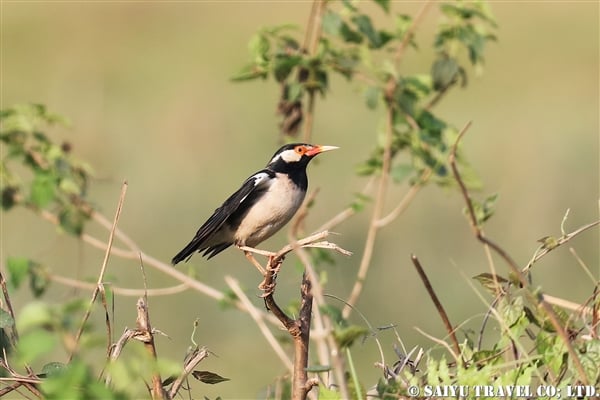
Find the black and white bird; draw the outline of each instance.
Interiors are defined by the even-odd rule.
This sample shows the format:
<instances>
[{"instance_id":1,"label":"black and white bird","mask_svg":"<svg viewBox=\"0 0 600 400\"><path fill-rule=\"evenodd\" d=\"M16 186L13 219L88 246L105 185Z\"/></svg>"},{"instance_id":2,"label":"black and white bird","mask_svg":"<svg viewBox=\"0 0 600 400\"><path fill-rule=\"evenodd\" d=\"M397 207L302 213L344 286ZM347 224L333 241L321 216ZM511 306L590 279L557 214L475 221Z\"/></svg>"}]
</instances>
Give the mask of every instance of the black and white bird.
<instances>
[{"instance_id":1,"label":"black and white bird","mask_svg":"<svg viewBox=\"0 0 600 400\"><path fill-rule=\"evenodd\" d=\"M306 195L308 184L306 169L311 159L323 152L337 149L338 147L297 143L284 145L273 156L265 168L255 173L245 180L241 187L226 200L199 229L189 244L172 258L173 265L190 258L195 252L201 252L209 259L218 254L232 245L242 248L253 248L280 230L295 214L301 205ZM257 268L261 269L250 253L245 254Z\"/></svg>"}]
</instances>

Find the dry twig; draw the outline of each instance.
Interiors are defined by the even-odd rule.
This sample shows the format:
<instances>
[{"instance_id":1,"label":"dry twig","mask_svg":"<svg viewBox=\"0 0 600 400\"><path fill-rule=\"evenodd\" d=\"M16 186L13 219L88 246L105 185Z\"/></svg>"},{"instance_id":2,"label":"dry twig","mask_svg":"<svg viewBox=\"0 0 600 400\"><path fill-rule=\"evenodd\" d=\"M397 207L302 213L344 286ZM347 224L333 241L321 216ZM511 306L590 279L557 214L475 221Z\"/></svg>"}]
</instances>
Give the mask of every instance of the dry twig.
<instances>
[{"instance_id":1,"label":"dry twig","mask_svg":"<svg viewBox=\"0 0 600 400\"><path fill-rule=\"evenodd\" d=\"M115 234L116 227L121 213L127 189L127 182L124 182L122 186L121 192L112 226L110 232L106 250L100 273L97 281L97 285L93 293L89 304L83 319L75 337L75 344L69 356L69 361L71 361L77 350L78 345L86 323L90 316L93 308L93 305L99 293L102 289L102 284L107 266Z\"/></svg>"},{"instance_id":2,"label":"dry twig","mask_svg":"<svg viewBox=\"0 0 600 400\"><path fill-rule=\"evenodd\" d=\"M462 138L470 126L470 122L465 125L459 134L452 148L449 159L452 171L460 189L467 206L470 225L475 237L484 244L488 245L492 249L504 260L520 283L522 288L529 289L529 282L522 273L516 262L512 258L505 250L484 235L478 224L472 201L467 188L459 173L456 161L456 154L458 146ZM535 295L530 291L532 300L543 309L552 325L565 344L566 348L573 363L579 374L579 378L583 384L588 385L588 379L578 354L573 347L568 334L565 329L561 324L552 307L545 301L542 292Z\"/></svg>"}]
</instances>

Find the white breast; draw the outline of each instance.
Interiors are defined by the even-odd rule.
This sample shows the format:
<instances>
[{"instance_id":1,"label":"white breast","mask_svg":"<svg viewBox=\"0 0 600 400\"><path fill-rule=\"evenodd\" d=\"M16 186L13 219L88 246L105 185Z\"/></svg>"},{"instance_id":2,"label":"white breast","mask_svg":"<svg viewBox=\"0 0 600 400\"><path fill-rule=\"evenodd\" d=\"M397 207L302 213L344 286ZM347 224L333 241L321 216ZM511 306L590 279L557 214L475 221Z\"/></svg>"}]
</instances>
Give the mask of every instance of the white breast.
<instances>
[{"instance_id":1,"label":"white breast","mask_svg":"<svg viewBox=\"0 0 600 400\"><path fill-rule=\"evenodd\" d=\"M235 237L236 244L254 247L274 234L282 228L294 215L302 203L304 199L305 194L284 175L277 173L277 179L273 179L267 191L262 197L248 212L237 230Z\"/></svg>"}]
</instances>

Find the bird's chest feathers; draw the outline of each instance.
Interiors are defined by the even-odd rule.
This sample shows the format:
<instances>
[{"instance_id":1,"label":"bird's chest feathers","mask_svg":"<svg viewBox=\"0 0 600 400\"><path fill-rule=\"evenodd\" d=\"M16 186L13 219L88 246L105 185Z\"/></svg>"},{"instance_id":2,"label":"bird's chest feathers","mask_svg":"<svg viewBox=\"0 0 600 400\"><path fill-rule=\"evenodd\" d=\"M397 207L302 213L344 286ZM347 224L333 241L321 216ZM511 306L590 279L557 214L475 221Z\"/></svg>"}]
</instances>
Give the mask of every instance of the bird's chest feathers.
<instances>
[{"instance_id":1,"label":"bird's chest feathers","mask_svg":"<svg viewBox=\"0 0 600 400\"><path fill-rule=\"evenodd\" d=\"M285 225L294 215L304 200L305 192L284 176L277 174L277 178L272 180L260 195L258 195L253 204L248 209L247 213L241 220L235 235L235 242L241 245L254 246L270 237Z\"/></svg>"}]
</instances>

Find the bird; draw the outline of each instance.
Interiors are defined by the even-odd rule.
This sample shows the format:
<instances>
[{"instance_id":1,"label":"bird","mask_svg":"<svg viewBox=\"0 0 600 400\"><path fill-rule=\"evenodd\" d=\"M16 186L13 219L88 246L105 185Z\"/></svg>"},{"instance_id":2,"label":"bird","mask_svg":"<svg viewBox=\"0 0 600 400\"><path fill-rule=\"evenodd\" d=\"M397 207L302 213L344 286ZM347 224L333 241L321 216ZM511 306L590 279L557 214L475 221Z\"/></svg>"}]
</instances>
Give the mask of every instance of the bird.
<instances>
[{"instance_id":1,"label":"bird","mask_svg":"<svg viewBox=\"0 0 600 400\"><path fill-rule=\"evenodd\" d=\"M226 199L200 227L190 242L171 259L174 266L183 260L187 261L196 252L209 259L233 245L243 250L246 256L264 276L264 271L248 249L253 249L259 244L273 235L289 222L303 203L308 187L307 166L314 157L324 152L339 149L335 146L315 145L304 143L291 143L283 146L275 152L265 168L251 175L244 181L239 189Z\"/></svg>"}]
</instances>

